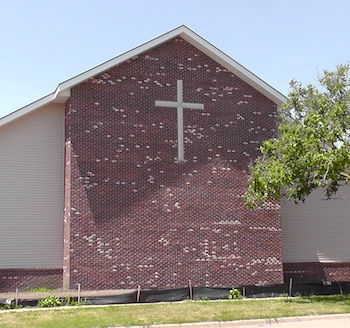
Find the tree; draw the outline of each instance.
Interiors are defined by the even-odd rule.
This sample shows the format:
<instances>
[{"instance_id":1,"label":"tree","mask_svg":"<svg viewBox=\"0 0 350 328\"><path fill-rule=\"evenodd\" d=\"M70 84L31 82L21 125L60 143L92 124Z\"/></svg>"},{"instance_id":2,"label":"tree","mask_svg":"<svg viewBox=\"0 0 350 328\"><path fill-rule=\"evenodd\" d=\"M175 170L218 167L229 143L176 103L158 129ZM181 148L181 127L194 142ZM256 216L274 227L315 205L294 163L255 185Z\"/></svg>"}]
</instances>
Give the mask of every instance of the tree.
<instances>
[{"instance_id":1,"label":"tree","mask_svg":"<svg viewBox=\"0 0 350 328\"><path fill-rule=\"evenodd\" d=\"M244 196L247 206L254 209L268 201L278 201L282 198L292 199L296 202L303 201L313 190L321 187L325 188L325 193L328 199L337 192L339 186L346 181L350 180L350 80L349 75L350 65L338 65L335 71L324 71L318 79L318 87L311 84L304 86L293 79L290 83L290 90L287 102L283 105L279 114L278 137L262 142L261 150L262 154L251 168L250 184Z\"/></svg>"}]
</instances>

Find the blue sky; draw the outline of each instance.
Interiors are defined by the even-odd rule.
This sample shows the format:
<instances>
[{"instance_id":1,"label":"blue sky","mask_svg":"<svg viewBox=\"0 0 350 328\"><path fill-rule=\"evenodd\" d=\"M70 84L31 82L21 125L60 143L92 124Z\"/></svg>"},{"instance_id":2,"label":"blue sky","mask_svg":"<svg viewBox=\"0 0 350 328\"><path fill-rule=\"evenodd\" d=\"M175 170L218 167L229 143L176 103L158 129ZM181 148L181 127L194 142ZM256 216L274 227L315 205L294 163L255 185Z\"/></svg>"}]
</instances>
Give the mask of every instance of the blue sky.
<instances>
[{"instance_id":1,"label":"blue sky","mask_svg":"<svg viewBox=\"0 0 350 328\"><path fill-rule=\"evenodd\" d=\"M287 95L289 81L293 78L304 83L315 83L317 75L324 69L334 69L337 64L350 62L350 1L346 0L167 0L64 0L57 1L47 0L0 0L0 118L54 91L58 84L97 65L156 37L180 25L184 24L213 44L278 90Z\"/></svg>"}]
</instances>

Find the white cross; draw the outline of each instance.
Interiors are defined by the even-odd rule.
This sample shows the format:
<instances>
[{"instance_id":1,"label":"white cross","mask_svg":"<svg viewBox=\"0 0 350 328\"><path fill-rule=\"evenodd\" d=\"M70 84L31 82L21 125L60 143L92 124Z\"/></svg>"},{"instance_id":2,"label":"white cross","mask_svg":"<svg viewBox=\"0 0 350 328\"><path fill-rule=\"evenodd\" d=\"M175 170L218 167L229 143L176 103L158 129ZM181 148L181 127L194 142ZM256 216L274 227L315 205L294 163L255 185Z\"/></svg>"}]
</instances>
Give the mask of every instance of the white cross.
<instances>
[{"instance_id":1,"label":"white cross","mask_svg":"<svg viewBox=\"0 0 350 328\"><path fill-rule=\"evenodd\" d=\"M177 80L177 101L174 102L170 101L155 101L155 106L164 107L168 107L177 108L177 118L178 140L178 161L185 161L184 156L184 139L183 116L183 108L192 109L200 109L198 110L204 109L204 104L194 103L189 103L183 102L183 80Z\"/></svg>"}]
</instances>

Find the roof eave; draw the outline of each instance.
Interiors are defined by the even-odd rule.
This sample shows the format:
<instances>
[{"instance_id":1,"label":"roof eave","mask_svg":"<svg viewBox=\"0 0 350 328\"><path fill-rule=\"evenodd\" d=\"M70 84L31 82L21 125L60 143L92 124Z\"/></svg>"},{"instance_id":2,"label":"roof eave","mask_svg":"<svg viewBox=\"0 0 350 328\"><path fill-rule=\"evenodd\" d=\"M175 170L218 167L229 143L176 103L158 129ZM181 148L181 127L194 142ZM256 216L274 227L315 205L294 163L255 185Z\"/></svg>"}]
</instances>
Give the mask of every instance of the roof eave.
<instances>
[{"instance_id":1,"label":"roof eave","mask_svg":"<svg viewBox=\"0 0 350 328\"><path fill-rule=\"evenodd\" d=\"M217 62L263 94L274 102L280 107L287 99L286 97L243 66L206 40L184 25L183 25L137 47L114 58L75 77L60 84L59 87L63 90L74 86L121 63L172 39L178 36L182 37L184 39Z\"/></svg>"},{"instance_id":2,"label":"roof eave","mask_svg":"<svg viewBox=\"0 0 350 328\"><path fill-rule=\"evenodd\" d=\"M50 103L54 100L54 93L52 93L36 101L9 114L5 116L0 119L0 127L1 127L15 120L28 114L33 111L38 109Z\"/></svg>"},{"instance_id":3,"label":"roof eave","mask_svg":"<svg viewBox=\"0 0 350 328\"><path fill-rule=\"evenodd\" d=\"M288 99L254 74L210 43L184 25L182 25L174 29L129 51L122 54L70 79L59 84L54 92L0 119L0 127L50 103L64 103L70 96L70 92L71 88L85 81L90 78L126 61L136 56L176 37L180 36L191 44L229 70L244 81L259 91L274 102L280 107Z\"/></svg>"},{"instance_id":4,"label":"roof eave","mask_svg":"<svg viewBox=\"0 0 350 328\"><path fill-rule=\"evenodd\" d=\"M180 36L217 62L221 65L229 70L241 79L256 89L274 102L279 106L280 106L287 101L287 97L282 94L249 70L226 54L209 42L201 37L190 29L187 29L186 33L181 33Z\"/></svg>"}]
</instances>

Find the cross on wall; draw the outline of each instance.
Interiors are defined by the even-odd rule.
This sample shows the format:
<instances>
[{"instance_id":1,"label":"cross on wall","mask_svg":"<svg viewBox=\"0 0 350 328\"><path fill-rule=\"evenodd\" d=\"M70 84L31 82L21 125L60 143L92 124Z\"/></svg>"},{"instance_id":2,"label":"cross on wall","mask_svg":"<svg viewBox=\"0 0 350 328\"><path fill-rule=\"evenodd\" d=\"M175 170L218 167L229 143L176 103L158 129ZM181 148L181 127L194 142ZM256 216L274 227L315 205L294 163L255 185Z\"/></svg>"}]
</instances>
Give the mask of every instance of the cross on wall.
<instances>
[{"instance_id":1,"label":"cross on wall","mask_svg":"<svg viewBox=\"0 0 350 328\"><path fill-rule=\"evenodd\" d=\"M177 120L178 142L178 156L177 160L180 162L185 162L184 155L184 138L183 115L183 109L193 109L204 110L204 104L183 102L183 80L177 80L177 101L163 101L159 100L155 101L155 106L162 107L166 107L177 108Z\"/></svg>"}]
</instances>

